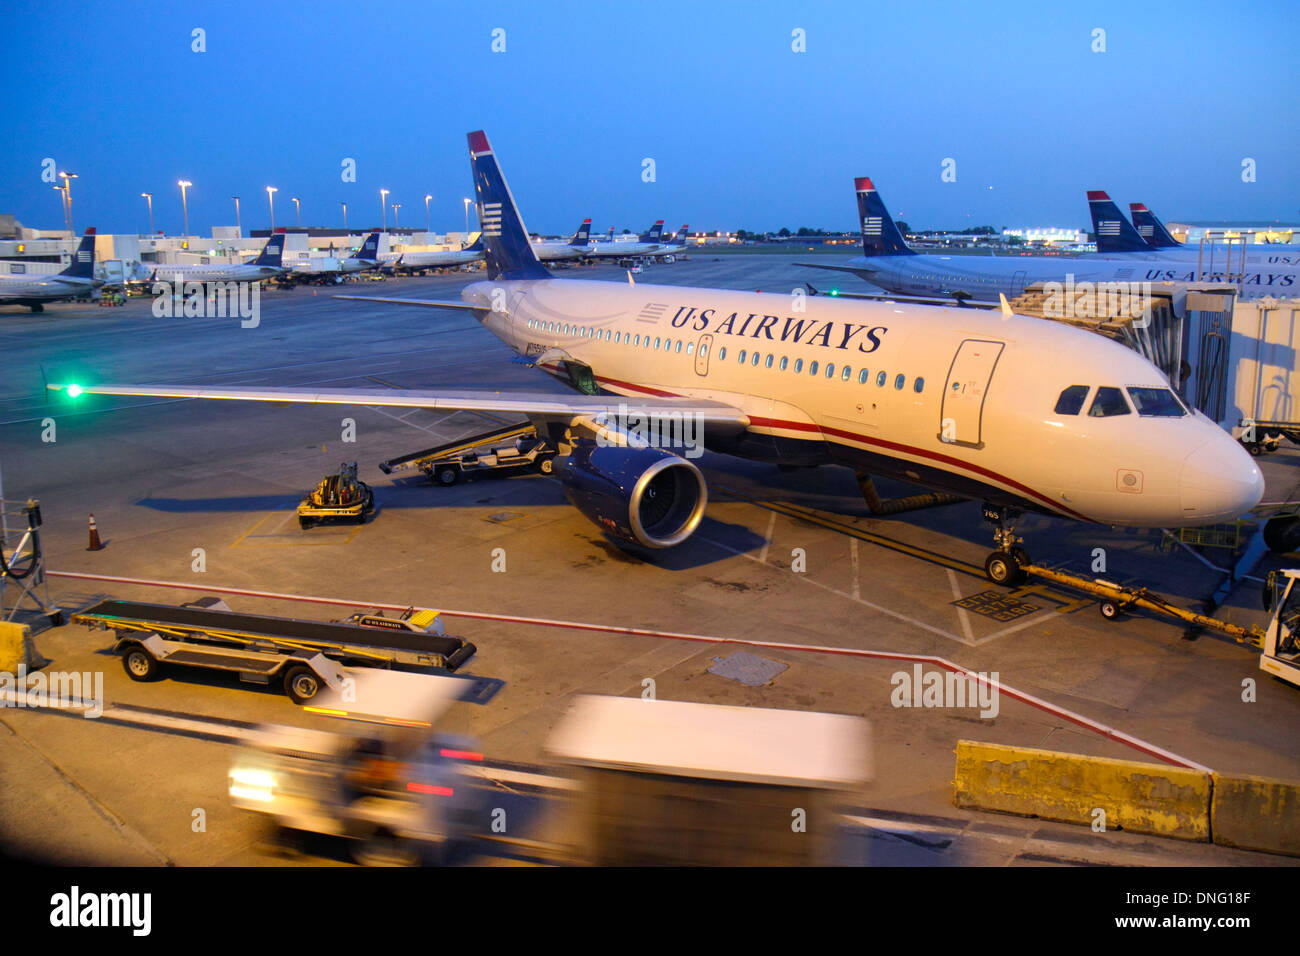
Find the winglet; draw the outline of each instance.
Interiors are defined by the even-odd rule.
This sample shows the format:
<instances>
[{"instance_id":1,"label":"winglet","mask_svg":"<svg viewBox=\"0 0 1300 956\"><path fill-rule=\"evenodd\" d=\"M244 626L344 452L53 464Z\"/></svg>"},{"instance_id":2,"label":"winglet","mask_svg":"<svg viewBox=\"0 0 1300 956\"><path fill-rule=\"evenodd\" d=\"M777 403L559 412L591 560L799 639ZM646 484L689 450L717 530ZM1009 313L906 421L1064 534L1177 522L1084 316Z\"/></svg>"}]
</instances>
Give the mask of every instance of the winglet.
<instances>
[{"instance_id":1,"label":"winglet","mask_svg":"<svg viewBox=\"0 0 1300 956\"><path fill-rule=\"evenodd\" d=\"M1004 293L999 293L1001 312L1004 318L1014 315L1014 313Z\"/></svg>"}]
</instances>

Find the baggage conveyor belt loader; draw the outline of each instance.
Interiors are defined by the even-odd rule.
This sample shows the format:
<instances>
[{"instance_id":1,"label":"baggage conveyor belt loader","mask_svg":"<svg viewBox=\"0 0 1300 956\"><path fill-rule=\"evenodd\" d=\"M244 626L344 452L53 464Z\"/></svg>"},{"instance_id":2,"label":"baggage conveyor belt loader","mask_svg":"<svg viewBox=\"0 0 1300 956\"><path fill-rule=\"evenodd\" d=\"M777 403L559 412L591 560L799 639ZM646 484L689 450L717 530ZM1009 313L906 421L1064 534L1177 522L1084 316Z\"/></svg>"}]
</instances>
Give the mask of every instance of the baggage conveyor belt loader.
<instances>
[{"instance_id":1,"label":"baggage conveyor belt loader","mask_svg":"<svg viewBox=\"0 0 1300 956\"><path fill-rule=\"evenodd\" d=\"M535 427L528 422L509 425L449 443L381 462L378 467L386 474L417 469L422 471L436 484L447 486L455 484L463 473L504 469L516 469L551 474L556 450L553 445L539 436Z\"/></svg>"},{"instance_id":2,"label":"baggage conveyor belt loader","mask_svg":"<svg viewBox=\"0 0 1300 956\"><path fill-rule=\"evenodd\" d=\"M455 671L475 653L476 646L460 638L446 636L438 611L410 608L398 618L359 611L343 621L326 622L235 613L219 598L207 597L181 606L106 600L72 616L72 623L116 632L115 652L121 654L125 673L135 681L149 681L158 677L161 664L178 665L237 672L241 681L265 685L280 680L288 696L298 704L306 703L325 687L338 691L349 678L345 668L358 667L424 672Z\"/></svg>"}]
</instances>

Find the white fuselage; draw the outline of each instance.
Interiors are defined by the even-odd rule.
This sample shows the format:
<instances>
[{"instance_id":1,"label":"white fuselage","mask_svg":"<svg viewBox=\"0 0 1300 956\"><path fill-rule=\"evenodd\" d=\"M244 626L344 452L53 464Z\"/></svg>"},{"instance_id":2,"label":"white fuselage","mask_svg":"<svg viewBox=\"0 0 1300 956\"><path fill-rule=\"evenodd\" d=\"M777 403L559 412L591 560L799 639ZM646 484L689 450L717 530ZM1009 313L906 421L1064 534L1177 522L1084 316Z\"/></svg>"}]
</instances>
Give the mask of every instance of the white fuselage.
<instances>
[{"instance_id":1,"label":"white fuselage","mask_svg":"<svg viewBox=\"0 0 1300 956\"><path fill-rule=\"evenodd\" d=\"M478 261L484 257L481 250L460 249L462 250L451 250L402 253L399 257L392 259L387 265L397 269L415 269L458 266Z\"/></svg>"},{"instance_id":2,"label":"white fuselage","mask_svg":"<svg viewBox=\"0 0 1300 956\"><path fill-rule=\"evenodd\" d=\"M649 242L638 241L618 241L594 242L583 255L590 258L617 258L641 256L654 254L665 247L661 243Z\"/></svg>"},{"instance_id":3,"label":"white fuselage","mask_svg":"<svg viewBox=\"0 0 1300 956\"><path fill-rule=\"evenodd\" d=\"M585 257L589 257L594 243L588 243L581 245L574 245L568 241L536 241L531 243L534 252L539 260L544 262L574 260Z\"/></svg>"},{"instance_id":4,"label":"white fuselage","mask_svg":"<svg viewBox=\"0 0 1300 956\"><path fill-rule=\"evenodd\" d=\"M153 277L154 281L181 284L187 282L252 282L271 278L285 271L278 267L247 264L229 265L205 264L167 264L157 266Z\"/></svg>"},{"instance_id":5,"label":"white fuselage","mask_svg":"<svg viewBox=\"0 0 1300 956\"><path fill-rule=\"evenodd\" d=\"M1095 258L988 256L950 256L930 254L854 257L844 265L877 286L897 294L920 296L948 296L961 291L977 301L998 301L999 295L1015 297L1031 284L1047 281L1065 282L1070 275L1075 282L1225 282L1242 272L1240 252L1235 252L1230 265L1222 253L1214 261L1204 260L1198 273L1196 260L1170 256L1147 256L1135 253L1125 257ZM1300 256L1281 254L1261 254L1247 251L1241 297L1246 298L1291 294L1300 290Z\"/></svg>"},{"instance_id":6,"label":"white fuselage","mask_svg":"<svg viewBox=\"0 0 1300 956\"><path fill-rule=\"evenodd\" d=\"M91 294L98 286L103 285L102 281L55 274L38 276L32 275L22 276L0 275L0 304L13 300L21 300L25 302L52 301L75 298Z\"/></svg>"},{"instance_id":7,"label":"white fuselage","mask_svg":"<svg viewBox=\"0 0 1300 956\"><path fill-rule=\"evenodd\" d=\"M1139 354L1101 336L1050 321L976 310L823 299L792 300L789 295L555 279L472 283L462 293L464 300L490 308L495 290L505 289L505 312L483 312L484 325L520 353L538 356L543 368L564 378L564 361L587 364L602 390L623 396L672 395L719 401L739 408L750 418L749 439L781 461L785 449L956 491L1075 518L1116 525L1171 526L1233 519L1259 502L1263 479L1247 451L1200 413L1147 418L1133 412L1100 418L1087 414L1099 386L1169 388L1161 373ZM1053 412L1064 389L1088 385L1087 401L1078 415Z\"/></svg>"}]
</instances>

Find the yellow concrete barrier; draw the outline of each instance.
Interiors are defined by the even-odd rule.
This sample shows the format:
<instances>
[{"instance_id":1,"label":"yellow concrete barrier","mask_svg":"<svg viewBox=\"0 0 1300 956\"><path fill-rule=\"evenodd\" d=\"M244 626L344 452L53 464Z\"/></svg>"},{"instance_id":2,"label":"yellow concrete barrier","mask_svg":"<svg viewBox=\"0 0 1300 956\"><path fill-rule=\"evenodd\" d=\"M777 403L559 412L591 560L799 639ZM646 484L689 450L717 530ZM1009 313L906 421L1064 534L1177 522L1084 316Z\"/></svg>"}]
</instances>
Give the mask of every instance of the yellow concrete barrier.
<instances>
[{"instance_id":1,"label":"yellow concrete barrier","mask_svg":"<svg viewBox=\"0 0 1300 956\"><path fill-rule=\"evenodd\" d=\"M1211 774L1176 767L959 740L956 751L955 804L960 807L991 810L1092 826L1103 814L1106 830L1120 829L1197 841L1210 840Z\"/></svg>"},{"instance_id":2,"label":"yellow concrete barrier","mask_svg":"<svg viewBox=\"0 0 1300 956\"><path fill-rule=\"evenodd\" d=\"M16 674L21 663L29 670L42 666L47 663L36 651L30 635L30 628L26 625L9 622L0 622L0 672Z\"/></svg>"},{"instance_id":3,"label":"yellow concrete barrier","mask_svg":"<svg viewBox=\"0 0 1300 956\"><path fill-rule=\"evenodd\" d=\"M1261 777L1214 773L1211 809L1211 823L1214 843L1221 845L1296 856L1300 856L1300 783Z\"/></svg>"}]
</instances>

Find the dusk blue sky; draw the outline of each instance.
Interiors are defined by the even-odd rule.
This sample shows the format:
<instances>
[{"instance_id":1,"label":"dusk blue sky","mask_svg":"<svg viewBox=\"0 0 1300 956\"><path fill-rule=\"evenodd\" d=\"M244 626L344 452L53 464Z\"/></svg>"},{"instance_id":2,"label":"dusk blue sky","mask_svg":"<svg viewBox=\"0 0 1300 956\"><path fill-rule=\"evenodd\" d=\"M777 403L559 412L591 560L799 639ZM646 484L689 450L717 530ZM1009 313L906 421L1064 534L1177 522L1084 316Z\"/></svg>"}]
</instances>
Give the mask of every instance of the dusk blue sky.
<instances>
[{"instance_id":1,"label":"dusk blue sky","mask_svg":"<svg viewBox=\"0 0 1300 956\"><path fill-rule=\"evenodd\" d=\"M143 3L129 2L7 2L0 51L6 65L5 134L0 150L0 208L32 227L61 228L59 197L39 176L45 156L73 173L74 225L115 232L147 231L144 191L153 192L156 227L178 234L183 220L177 179L188 178L191 233L234 223L233 193L242 196L244 230L268 226L265 186L276 185L276 224L293 225L292 195L301 197L303 225L338 225L344 200L352 227L379 223L381 186L401 205L401 226L424 225L424 195L431 192L434 230L459 230L470 183L465 132L486 129L531 230L567 234L587 215L596 227L641 230L656 218L706 229L853 228L853 176L871 175L893 215L917 227L1087 225L1086 189L1106 189L1122 205L1143 200L1164 219L1300 220L1300 32L1295 2L1197 3L656 2ZM357 160L357 182L340 182L343 158ZM940 181L943 159L956 160L957 182ZM193 28L206 30L206 53L191 52ZM506 53L491 52L492 30L506 30ZM793 29L806 32L807 53L791 52ZM657 182L641 182L645 157L656 161ZM1106 30L1106 53L1092 53L1094 28ZM1257 182L1242 182L1242 160L1256 161Z\"/></svg>"}]
</instances>

